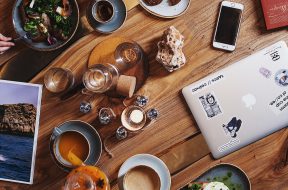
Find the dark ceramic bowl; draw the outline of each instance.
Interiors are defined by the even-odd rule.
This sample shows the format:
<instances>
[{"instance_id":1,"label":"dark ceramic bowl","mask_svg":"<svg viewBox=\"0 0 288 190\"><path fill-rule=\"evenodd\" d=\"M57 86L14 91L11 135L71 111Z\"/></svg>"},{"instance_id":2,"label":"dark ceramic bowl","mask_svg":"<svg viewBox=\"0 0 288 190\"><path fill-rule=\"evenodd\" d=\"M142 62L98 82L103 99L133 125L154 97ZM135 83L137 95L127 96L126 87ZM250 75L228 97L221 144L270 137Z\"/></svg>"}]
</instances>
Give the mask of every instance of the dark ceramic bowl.
<instances>
[{"instance_id":1,"label":"dark ceramic bowl","mask_svg":"<svg viewBox=\"0 0 288 190\"><path fill-rule=\"evenodd\" d=\"M14 29L15 31L24 43L29 47L35 50L40 51L50 51L55 50L63 46L69 42L75 34L79 24L79 9L78 4L76 0L69 0L70 3L72 7L72 16L71 14L72 22L72 31L69 37L66 41L62 41L58 40L55 44L51 45L49 45L46 41L42 42L34 42L26 37L26 33L23 28L23 24L20 15L19 11L19 7L21 3L23 0L16 0L12 11L12 18Z\"/></svg>"},{"instance_id":2,"label":"dark ceramic bowl","mask_svg":"<svg viewBox=\"0 0 288 190\"><path fill-rule=\"evenodd\" d=\"M215 181L222 182L230 188L228 189L243 190L251 190L251 186L249 178L243 170L236 166L231 164L223 163L224 164L219 164L211 168L206 171L193 181L194 182L210 182ZM189 189L187 184L186 186L183 187L179 190L185 190Z\"/></svg>"}]
</instances>

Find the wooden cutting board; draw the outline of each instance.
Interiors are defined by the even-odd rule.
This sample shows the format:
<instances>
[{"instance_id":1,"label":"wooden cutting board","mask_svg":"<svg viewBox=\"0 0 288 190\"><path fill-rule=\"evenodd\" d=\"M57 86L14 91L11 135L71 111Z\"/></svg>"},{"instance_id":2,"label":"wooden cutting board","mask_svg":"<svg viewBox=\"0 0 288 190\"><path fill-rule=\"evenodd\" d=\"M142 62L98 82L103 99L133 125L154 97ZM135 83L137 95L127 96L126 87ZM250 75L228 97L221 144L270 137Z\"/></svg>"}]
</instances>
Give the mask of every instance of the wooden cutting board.
<instances>
[{"instance_id":1,"label":"wooden cutting board","mask_svg":"<svg viewBox=\"0 0 288 190\"><path fill-rule=\"evenodd\" d=\"M115 64L115 60L114 53L118 45L125 42L134 42L130 40L122 37L111 37L101 42L95 46L90 55L88 61L88 67L91 67L96 64L106 63ZM144 50L143 51L144 53L144 57L143 61L130 69L129 69L120 75L135 76L136 78L136 85L135 92L139 90L142 86L147 78L149 73L149 64L146 58ZM116 97L118 97L118 94L114 92L114 90L106 94L109 96Z\"/></svg>"}]
</instances>

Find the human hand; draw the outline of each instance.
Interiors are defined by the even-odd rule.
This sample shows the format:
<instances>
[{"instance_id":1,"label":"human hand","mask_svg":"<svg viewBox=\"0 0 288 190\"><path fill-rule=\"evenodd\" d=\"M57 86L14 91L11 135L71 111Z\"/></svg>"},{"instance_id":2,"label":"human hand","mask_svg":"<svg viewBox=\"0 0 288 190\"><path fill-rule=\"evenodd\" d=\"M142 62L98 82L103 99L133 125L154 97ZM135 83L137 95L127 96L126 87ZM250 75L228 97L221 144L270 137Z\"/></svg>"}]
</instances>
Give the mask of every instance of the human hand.
<instances>
[{"instance_id":1,"label":"human hand","mask_svg":"<svg viewBox=\"0 0 288 190\"><path fill-rule=\"evenodd\" d=\"M10 37L6 37L0 33L0 54L2 54L13 46L14 46L16 45L12 42L8 42L13 39Z\"/></svg>"}]
</instances>

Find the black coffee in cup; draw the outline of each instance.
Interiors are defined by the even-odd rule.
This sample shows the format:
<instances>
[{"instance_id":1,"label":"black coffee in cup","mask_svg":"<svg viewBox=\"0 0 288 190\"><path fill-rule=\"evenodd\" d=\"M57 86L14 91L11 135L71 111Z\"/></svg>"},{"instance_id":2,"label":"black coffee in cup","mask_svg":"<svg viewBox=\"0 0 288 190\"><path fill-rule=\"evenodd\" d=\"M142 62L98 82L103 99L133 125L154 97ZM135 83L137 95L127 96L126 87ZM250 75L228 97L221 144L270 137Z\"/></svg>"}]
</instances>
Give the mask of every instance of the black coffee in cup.
<instances>
[{"instance_id":1,"label":"black coffee in cup","mask_svg":"<svg viewBox=\"0 0 288 190\"><path fill-rule=\"evenodd\" d=\"M93 16L96 21L103 23L109 22L112 19L114 15L114 8L112 4L109 0L96 0L94 5L93 6Z\"/></svg>"}]
</instances>

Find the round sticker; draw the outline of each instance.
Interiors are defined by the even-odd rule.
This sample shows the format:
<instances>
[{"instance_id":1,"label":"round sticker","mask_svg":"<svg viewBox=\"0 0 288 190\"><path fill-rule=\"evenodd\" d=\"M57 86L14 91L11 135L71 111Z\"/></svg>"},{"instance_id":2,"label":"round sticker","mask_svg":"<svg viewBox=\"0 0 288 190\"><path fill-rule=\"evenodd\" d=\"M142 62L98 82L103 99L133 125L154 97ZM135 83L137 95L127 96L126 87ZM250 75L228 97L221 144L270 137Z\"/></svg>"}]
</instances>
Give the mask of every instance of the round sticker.
<instances>
[{"instance_id":1,"label":"round sticker","mask_svg":"<svg viewBox=\"0 0 288 190\"><path fill-rule=\"evenodd\" d=\"M275 81L278 85L283 86L288 86L288 70L286 69L282 69L278 71L275 76Z\"/></svg>"}]
</instances>

